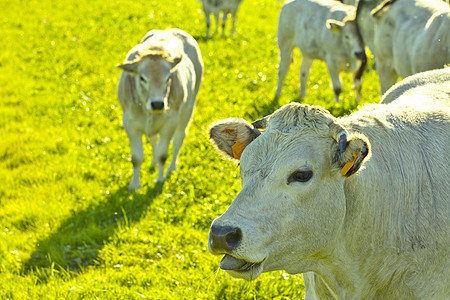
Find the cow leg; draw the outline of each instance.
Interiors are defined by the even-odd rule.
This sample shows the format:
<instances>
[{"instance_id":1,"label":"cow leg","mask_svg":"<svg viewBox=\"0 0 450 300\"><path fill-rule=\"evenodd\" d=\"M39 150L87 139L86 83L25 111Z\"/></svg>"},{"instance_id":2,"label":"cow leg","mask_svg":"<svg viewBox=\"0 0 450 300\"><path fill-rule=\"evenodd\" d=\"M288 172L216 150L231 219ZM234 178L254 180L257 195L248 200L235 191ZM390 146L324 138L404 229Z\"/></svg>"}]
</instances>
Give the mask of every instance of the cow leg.
<instances>
[{"instance_id":1,"label":"cow leg","mask_svg":"<svg viewBox=\"0 0 450 300\"><path fill-rule=\"evenodd\" d=\"M360 78L356 78L355 74L352 74L352 79L353 83L352 88L354 89L356 98L356 102L358 103L358 102L361 98L361 93L362 79Z\"/></svg>"},{"instance_id":2,"label":"cow leg","mask_svg":"<svg viewBox=\"0 0 450 300\"><path fill-rule=\"evenodd\" d=\"M235 33L235 26L236 20L237 10L233 12L232 15L232 28L231 35L233 35L234 37Z\"/></svg>"},{"instance_id":3,"label":"cow leg","mask_svg":"<svg viewBox=\"0 0 450 300\"><path fill-rule=\"evenodd\" d=\"M327 67L331 78L333 89L335 96L335 102L338 103L339 101L339 96L342 90L343 86L339 71L335 65L332 60L326 60Z\"/></svg>"},{"instance_id":4,"label":"cow leg","mask_svg":"<svg viewBox=\"0 0 450 300\"><path fill-rule=\"evenodd\" d=\"M152 169L155 168L156 164L157 164L156 159L156 154L155 156L156 149L157 143L158 145L159 135L157 134L150 136L147 137L151 145L152 149L152 163L151 167Z\"/></svg>"},{"instance_id":5,"label":"cow leg","mask_svg":"<svg viewBox=\"0 0 450 300\"><path fill-rule=\"evenodd\" d=\"M396 73L389 64L383 63L376 61L377 68L377 72L379 76L381 94L383 95L387 90L397 82L398 76Z\"/></svg>"},{"instance_id":6,"label":"cow leg","mask_svg":"<svg viewBox=\"0 0 450 300\"><path fill-rule=\"evenodd\" d=\"M221 27L222 25L222 37L226 36L225 35L224 33L225 31L225 27L226 21L228 17L228 12L224 11L223 13Z\"/></svg>"},{"instance_id":7,"label":"cow leg","mask_svg":"<svg viewBox=\"0 0 450 300\"><path fill-rule=\"evenodd\" d=\"M135 189L140 189L140 168L143 161L143 157L144 153L143 150L142 133L141 133L126 125L125 126L126 122L124 122L124 126L128 136L130 142L132 158L133 170L133 177L131 182L129 186L129 193L133 192Z\"/></svg>"},{"instance_id":8,"label":"cow leg","mask_svg":"<svg viewBox=\"0 0 450 300\"><path fill-rule=\"evenodd\" d=\"M291 62L291 58L293 54L292 52L293 48L291 47L286 47L282 45L279 42L279 61L278 76L278 80L276 92L276 97L280 97L282 90L283 82L288 72Z\"/></svg>"},{"instance_id":9,"label":"cow leg","mask_svg":"<svg viewBox=\"0 0 450 300\"><path fill-rule=\"evenodd\" d=\"M171 162L168 168L166 173L166 177L170 176L171 173L177 169L177 162L180 150L182 145L183 145L184 139L186 135L186 129L182 129L184 130L177 130L174 135L173 142L173 153Z\"/></svg>"},{"instance_id":10,"label":"cow leg","mask_svg":"<svg viewBox=\"0 0 450 300\"><path fill-rule=\"evenodd\" d=\"M306 96L307 84L308 79L310 74L311 67L313 63L314 59L305 56L301 58L300 71L299 77L300 79L300 97L303 98Z\"/></svg>"},{"instance_id":11,"label":"cow leg","mask_svg":"<svg viewBox=\"0 0 450 300\"><path fill-rule=\"evenodd\" d=\"M155 161L158 166L158 173L156 183L161 183L165 180L164 175L165 164L168 157L168 148L174 132L174 127L170 126L167 126L164 131L160 133L159 140L154 153Z\"/></svg>"},{"instance_id":12,"label":"cow leg","mask_svg":"<svg viewBox=\"0 0 450 300\"><path fill-rule=\"evenodd\" d=\"M216 22L216 29L215 33L217 34L219 32L220 20L219 12L215 12L214 15Z\"/></svg>"},{"instance_id":13,"label":"cow leg","mask_svg":"<svg viewBox=\"0 0 450 300\"><path fill-rule=\"evenodd\" d=\"M204 10L206 22L207 27L207 31L206 34L208 39L210 36L209 31L210 33L210 27L211 23L210 12L208 12L205 10Z\"/></svg>"}]
</instances>

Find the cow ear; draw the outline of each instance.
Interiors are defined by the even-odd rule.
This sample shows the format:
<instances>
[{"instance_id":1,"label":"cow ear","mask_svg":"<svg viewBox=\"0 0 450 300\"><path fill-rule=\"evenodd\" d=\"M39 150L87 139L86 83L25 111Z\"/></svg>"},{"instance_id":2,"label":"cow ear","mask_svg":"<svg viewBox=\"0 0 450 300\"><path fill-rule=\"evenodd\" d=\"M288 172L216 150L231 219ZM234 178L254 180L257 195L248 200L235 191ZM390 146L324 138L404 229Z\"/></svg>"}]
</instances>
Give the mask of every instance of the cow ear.
<instances>
[{"instance_id":1,"label":"cow ear","mask_svg":"<svg viewBox=\"0 0 450 300\"><path fill-rule=\"evenodd\" d=\"M173 69L181 62L182 58L182 56L178 56L180 57L171 58L167 58L167 60L170 64L171 65L171 69Z\"/></svg>"},{"instance_id":2,"label":"cow ear","mask_svg":"<svg viewBox=\"0 0 450 300\"><path fill-rule=\"evenodd\" d=\"M334 165L339 171L339 173L347 178L356 173L366 161L370 158L371 154L371 148L369 140L364 135L360 134L353 134L347 141L345 146L345 150L342 152L336 144L335 151L334 150L335 155L333 161Z\"/></svg>"},{"instance_id":3,"label":"cow ear","mask_svg":"<svg viewBox=\"0 0 450 300\"><path fill-rule=\"evenodd\" d=\"M258 137L261 133L245 120L234 118L219 121L211 125L209 129L209 133L210 139L220 152L229 158L239 160L243 151L252 141Z\"/></svg>"},{"instance_id":4,"label":"cow ear","mask_svg":"<svg viewBox=\"0 0 450 300\"><path fill-rule=\"evenodd\" d=\"M138 73L137 72L138 62L140 61L135 60L133 61L126 61L122 64L116 66L122 69L127 72L134 74Z\"/></svg>"},{"instance_id":5,"label":"cow ear","mask_svg":"<svg viewBox=\"0 0 450 300\"><path fill-rule=\"evenodd\" d=\"M326 22L326 27L334 33L339 33L345 25L345 23L337 20L332 19L328 19Z\"/></svg>"}]
</instances>

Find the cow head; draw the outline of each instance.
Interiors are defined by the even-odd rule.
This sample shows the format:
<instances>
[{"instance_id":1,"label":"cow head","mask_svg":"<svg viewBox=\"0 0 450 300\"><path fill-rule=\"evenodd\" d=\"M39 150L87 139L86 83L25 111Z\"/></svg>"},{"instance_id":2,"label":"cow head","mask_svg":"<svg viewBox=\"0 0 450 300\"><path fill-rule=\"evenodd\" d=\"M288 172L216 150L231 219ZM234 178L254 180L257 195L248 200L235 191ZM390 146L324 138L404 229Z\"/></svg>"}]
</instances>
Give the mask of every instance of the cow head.
<instances>
[{"instance_id":1,"label":"cow head","mask_svg":"<svg viewBox=\"0 0 450 300\"><path fill-rule=\"evenodd\" d=\"M136 91L140 105L148 111L160 112L168 109L168 98L170 90L172 73L182 58L169 56L165 51L157 50L138 50L131 53L123 64L117 66L132 75L135 82Z\"/></svg>"},{"instance_id":2,"label":"cow head","mask_svg":"<svg viewBox=\"0 0 450 300\"><path fill-rule=\"evenodd\" d=\"M240 161L240 168L242 189L224 214L213 221L210 231L208 245L211 253L224 256L219 266L233 276L249 280L257 278L262 272L277 270L286 270L291 273L314 271L317 261L332 252L341 232L346 210L346 201L344 193L344 180L357 172L370 155L370 145L366 137L360 134L349 134L328 111L320 108L297 104L288 104L267 117L253 124L258 127L268 126L262 134L252 125L240 119L230 119L214 123L209 130L211 139L221 153L232 159Z\"/></svg>"},{"instance_id":3,"label":"cow head","mask_svg":"<svg viewBox=\"0 0 450 300\"><path fill-rule=\"evenodd\" d=\"M334 32L343 36L344 45L347 49L347 53L351 53L356 59L366 62L366 56L363 42L358 27L355 17L346 18L342 21L331 19L326 20L326 27L330 30Z\"/></svg>"}]
</instances>

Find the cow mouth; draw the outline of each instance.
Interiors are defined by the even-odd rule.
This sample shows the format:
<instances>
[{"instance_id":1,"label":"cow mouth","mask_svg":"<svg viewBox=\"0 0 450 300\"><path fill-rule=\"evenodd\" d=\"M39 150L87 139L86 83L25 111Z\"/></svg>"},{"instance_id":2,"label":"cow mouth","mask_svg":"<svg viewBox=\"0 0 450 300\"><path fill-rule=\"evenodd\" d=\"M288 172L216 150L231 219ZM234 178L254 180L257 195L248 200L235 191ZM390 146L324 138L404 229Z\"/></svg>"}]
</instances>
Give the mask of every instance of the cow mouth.
<instances>
[{"instance_id":1,"label":"cow mouth","mask_svg":"<svg viewBox=\"0 0 450 300\"><path fill-rule=\"evenodd\" d=\"M220 268L230 274L231 276L241 278L248 280L253 280L257 278L262 272L262 267L264 260L260 262L252 262L242 259L226 254L222 259L220 264Z\"/></svg>"}]
</instances>

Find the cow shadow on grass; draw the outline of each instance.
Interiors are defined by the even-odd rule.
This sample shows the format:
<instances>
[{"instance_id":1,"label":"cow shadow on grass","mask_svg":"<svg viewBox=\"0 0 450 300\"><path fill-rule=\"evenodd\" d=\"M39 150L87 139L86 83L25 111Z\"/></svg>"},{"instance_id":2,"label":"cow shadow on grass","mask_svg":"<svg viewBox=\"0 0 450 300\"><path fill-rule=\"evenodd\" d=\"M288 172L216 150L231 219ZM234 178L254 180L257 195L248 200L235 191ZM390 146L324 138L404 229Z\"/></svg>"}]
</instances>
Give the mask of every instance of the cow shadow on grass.
<instances>
[{"instance_id":1,"label":"cow shadow on grass","mask_svg":"<svg viewBox=\"0 0 450 300\"><path fill-rule=\"evenodd\" d=\"M106 197L99 203L89 206L82 210L73 213L67 220L63 221L59 228L53 233L45 239L38 241L36 249L30 256L29 260L23 263L23 273L33 272L42 274L42 282L46 281L45 273L50 269L57 268L75 274L81 269L87 266L95 264L99 251L113 234L123 225L138 222L151 205L156 197L162 192L162 184L152 187L148 187L146 194L132 193L128 193L127 187L123 187Z\"/></svg>"}]
</instances>

